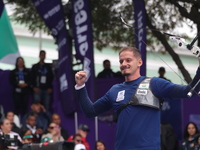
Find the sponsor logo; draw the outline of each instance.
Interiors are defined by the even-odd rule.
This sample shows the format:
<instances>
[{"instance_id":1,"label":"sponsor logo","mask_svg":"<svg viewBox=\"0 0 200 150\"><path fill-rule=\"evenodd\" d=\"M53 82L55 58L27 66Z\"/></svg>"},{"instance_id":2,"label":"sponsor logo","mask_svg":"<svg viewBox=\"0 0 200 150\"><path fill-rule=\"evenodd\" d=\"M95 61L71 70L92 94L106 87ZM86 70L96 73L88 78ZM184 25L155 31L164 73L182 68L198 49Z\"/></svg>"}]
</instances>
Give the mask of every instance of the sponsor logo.
<instances>
[{"instance_id":1,"label":"sponsor logo","mask_svg":"<svg viewBox=\"0 0 200 150\"><path fill-rule=\"evenodd\" d=\"M119 91L117 97L116 102L123 100L124 100L125 90L121 91Z\"/></svg>"},{"instance_id":2,"label":"sponsor logo","mask_svg":"<svg viewBox=\"0 0 200 150\"><path fill-rule=\"evenodd\" d=\"M138 89L137 92L138 95L147 95L147 91L149 90L144 90Z\"/></svg>"}]
</instances>

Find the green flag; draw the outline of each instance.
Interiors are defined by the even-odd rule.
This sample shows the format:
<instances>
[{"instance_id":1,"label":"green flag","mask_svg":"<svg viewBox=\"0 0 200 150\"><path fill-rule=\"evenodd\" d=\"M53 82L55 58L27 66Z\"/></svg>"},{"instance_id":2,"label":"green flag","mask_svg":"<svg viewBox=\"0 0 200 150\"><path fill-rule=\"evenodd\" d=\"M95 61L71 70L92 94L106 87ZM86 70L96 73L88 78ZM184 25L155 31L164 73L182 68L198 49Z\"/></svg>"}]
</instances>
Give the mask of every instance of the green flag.
<instances>
[{"instance_id":1,"label":"green flag","mask_svg":"<svg viewBox=\"0 0 200 150\"><path fill-rule=\"evenodd\" d=\"M16 39L11 26L9 18L7 15L6 9L4 7L4 9L1 16L0 21L0 63L15 64L16 58L20 56L18 49L18 47Z\"/></svg>"}]
</instances>

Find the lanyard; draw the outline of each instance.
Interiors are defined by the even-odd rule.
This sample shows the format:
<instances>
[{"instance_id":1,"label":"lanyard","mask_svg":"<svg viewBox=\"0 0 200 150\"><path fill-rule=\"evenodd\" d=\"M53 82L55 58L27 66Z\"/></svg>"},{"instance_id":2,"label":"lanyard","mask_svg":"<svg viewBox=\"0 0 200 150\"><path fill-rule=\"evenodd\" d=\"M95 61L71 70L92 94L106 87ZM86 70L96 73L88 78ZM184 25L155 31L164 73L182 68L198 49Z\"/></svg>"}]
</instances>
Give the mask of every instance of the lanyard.
<instances>
[{"instance_id":1,"label":"lanyard","mask_svg":"<svg viewBox=\"0 0 200 150\"><path fill-rule=\"evenodd\" d=\"M46 75L46 71L47 73L46 68L46 67L41 65L40 66L41 75Z\"/></svg>"},{"instance_id":2,"label":"lanyard","mask_svg":"<svg viewBox=\"0 0 200 150\"><path fill-rule=\"evenodd\" d=\"M18 74L19 80L24 80L24 74L22 70L18 70Z\"/></svg>"}]
</instances>

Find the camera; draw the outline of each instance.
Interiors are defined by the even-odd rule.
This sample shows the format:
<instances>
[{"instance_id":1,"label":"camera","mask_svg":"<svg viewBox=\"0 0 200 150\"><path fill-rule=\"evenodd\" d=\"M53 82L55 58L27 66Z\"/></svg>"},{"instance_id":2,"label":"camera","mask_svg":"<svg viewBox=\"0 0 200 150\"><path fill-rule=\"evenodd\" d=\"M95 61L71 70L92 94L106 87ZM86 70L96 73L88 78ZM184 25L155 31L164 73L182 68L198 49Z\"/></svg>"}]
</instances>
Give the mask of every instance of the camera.
<instances>
[{"instance_id":1,"label":"camera","mask_svg":"<svg viewBox=\"0 0 200 150\"><path fill-rule=\"evenodd\" d=\"M26 150L74 150L74 142L64 141L49 143L36 143L22 144L18 139L17 135L13 135L0 133L0 150L7 150L9 147L9 149Z\"/></svg>"},{"instance_id":2,"label":"camera","mask_svg":"<svg viewBox=\"0 0 200 150\"><path fill-rule=\"evenodd\" d=\"M8 134L0 133L0 146L1 150L6 149L9 147L11 147L12 150L12 147L16 149L19 148L17 147L23 144L18 140L18 139L17 135Z\"/></svg>"}]
</instances>

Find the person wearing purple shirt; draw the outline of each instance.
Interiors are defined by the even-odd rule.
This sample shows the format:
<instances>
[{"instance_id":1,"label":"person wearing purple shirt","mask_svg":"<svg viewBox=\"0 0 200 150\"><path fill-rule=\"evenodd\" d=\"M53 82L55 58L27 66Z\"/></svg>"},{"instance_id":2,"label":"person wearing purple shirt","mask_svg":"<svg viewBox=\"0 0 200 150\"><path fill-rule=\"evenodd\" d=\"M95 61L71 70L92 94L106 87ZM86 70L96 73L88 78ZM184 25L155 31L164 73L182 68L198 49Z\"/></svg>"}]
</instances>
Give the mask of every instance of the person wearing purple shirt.
<instances>
[{"instance_id":1,"label":"person wearing purple shirt","mask_svg":"<svg viewBox=\"0 0 200 150\"><path fill-rule=\"evenodd\" d=\"M116 133L115 150L160 150L160 109L164 98L187 98L187 94L191 89L198 81L200 77L200 67L199 67L193 80L190 84L186 85L178 85L157 77L149 78L140 75L140 68L143 62L142 61L140 52L137 48L133 47L125 47L120 50L119 54L119 58L120 68L122 74L125 78L125 82L112 86L108 92L102 97L93 103L88 96L87 91L85 87L85 83L87 79L87 75L86 71L80 71L75 74L76 85L75 88L77 92L78 99L82 110L87 117L94 117L101 114L106 111L113 109L118 116L118 119ZM200 89L200 85L197 85L195 89L193 89L197 92L193 92L193 96L197 95ZM200 64L200 58L198 58L199 62Z\"/></svg>"}]
</instances>

